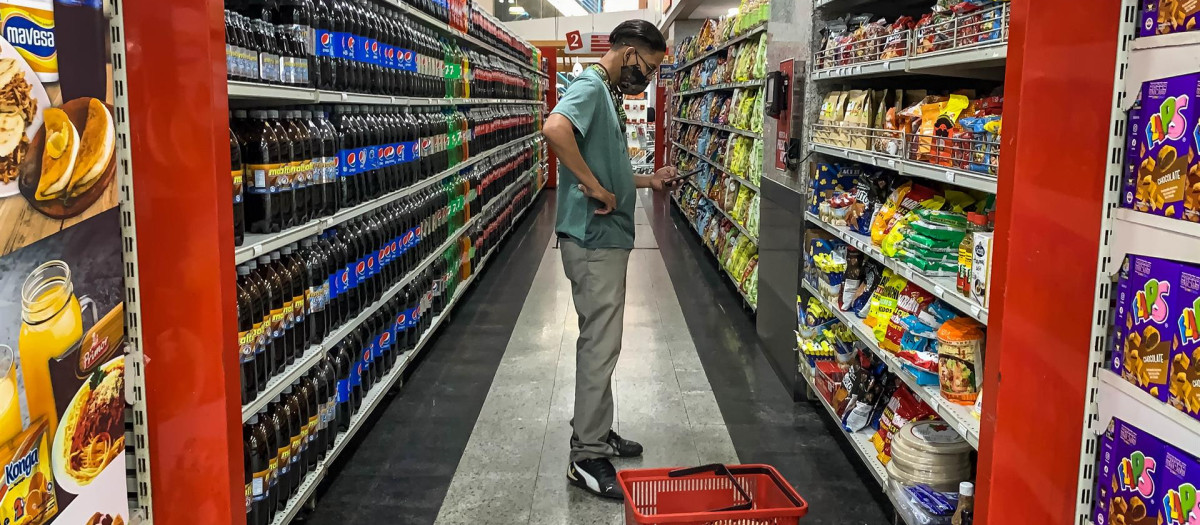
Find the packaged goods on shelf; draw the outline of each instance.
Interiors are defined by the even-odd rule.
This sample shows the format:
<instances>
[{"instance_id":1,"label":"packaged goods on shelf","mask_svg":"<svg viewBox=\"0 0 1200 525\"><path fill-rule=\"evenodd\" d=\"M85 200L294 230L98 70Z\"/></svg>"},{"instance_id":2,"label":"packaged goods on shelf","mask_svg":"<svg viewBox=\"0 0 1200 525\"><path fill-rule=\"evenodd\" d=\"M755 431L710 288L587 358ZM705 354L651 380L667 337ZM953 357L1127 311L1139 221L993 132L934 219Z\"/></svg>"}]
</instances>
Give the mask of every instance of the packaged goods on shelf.
<instances>
[{"instance_id":1,"label":"packaged goods on shelf","mask_svg":"<svg viewBox=\"0 0 1200 525\"><path fill-rule=\"evenodd\" d=\"M1123 184L1122 206L1138 211L1191 222L1200 222L1200 157L1196 156L1200 148L1200 138L1194 132L1200 112L1195 103L1189 104L1188 98L1195 98L1200 82L1200 75L1193 74L1151 81L1144 83L1138 100L1129 114L1126 173Z\"/></svg>"},{"instance_id":2,"label":"packaged goods on shelf","mask_svg":"<svg viewBox=\"0 0 1200 525\"><path fill-rule=\"evenodd\" d=\"M885 18L875 18L870 14L853 14L827 21L822 29L823 38L817 49L815 67L819 70L918 56L954 50L965 50L984 45L1007 41L1008 35L1008 1L998 0L968 0L955 2L938 2L930 12L923 13L917 21L908 16L902 16L890 21Z\"/></svg>"},{"instance_id":3,"label":"packaged goods on shelf","mask_svg":"<svg viewBox=\"0 0 1200 525\"><path fill-rule=\"evenodd\" d=\"M1167 470L1165 453L1175 448L1148 433L1115 418L1101 440L1099 465L1094 519L1097 525L1146 522L1151 523L1165 523L1163 496L1169 488L1164 486L1164 477ZM1177 459L1187 455L1176 452L1172 455ZM1178 523L1187 523L1186 519Z\"/></svg>"},{"instance_id":4,"label":"packaged goods on shelf","mask_svg":"<svg viewBox=\"0 0 1200 525\"><path fill-rule=\"evenodd\" d=\"M769 16L770 4L767 0L746 0L741 3L736 14L719 19L709 19L705 21L697 35L686 38L680 45L676 54L680 64L697 59L704 54L712 51L735 38L761 27Z\"/></svg>"},{"instance_id":5,"label":"packaged goods on shelf","mask_svg":"<svg viewBox=\"0 0 1200 525\"><path fill-rule=\"evenodd\" d=\"M891 440L891 460L886 464L892 493L917 485L926 485L940 492L955 492L961 482L970 479L972 468L970 456L971 446L942 421L909 421L895 432Z\"/></svg>"},{"instance_id":6,"label":"packaged goods on shelf","mask_svg":"<svg viewBox=\"0 0 1200 525\"><path fill-rule=\"evenodd\" d=\"M1197 24L1200 20L1200 4L1190 2L1173 0L1141 0L1139 36L1144 37L1184 32L1197 30Z\"/></svg>"}]
</instances>

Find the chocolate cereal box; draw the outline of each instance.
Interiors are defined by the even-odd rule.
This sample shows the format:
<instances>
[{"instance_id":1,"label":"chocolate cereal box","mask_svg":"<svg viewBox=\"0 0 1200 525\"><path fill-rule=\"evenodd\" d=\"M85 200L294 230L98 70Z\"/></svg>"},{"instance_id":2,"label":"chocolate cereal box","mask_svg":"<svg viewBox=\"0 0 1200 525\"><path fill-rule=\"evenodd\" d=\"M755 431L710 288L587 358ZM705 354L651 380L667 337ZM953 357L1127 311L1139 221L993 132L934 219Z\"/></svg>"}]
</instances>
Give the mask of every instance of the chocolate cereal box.
<instances>
[{"instance_id":1,"label":"chocolate cereal box","mask_svg":"<svg viewBox=\"0 0 1200 525\"><path fill-rule=\"evenodd\" d=\"M1164 525L1187 525L1200 522L1200 503L1197 496L1197 487L1200 487L1200 464L1194 457L1167 444L1163 457L1161 490L1163 494L1161 505Z\"/></svg>"},{"instance_id":2,"label":"chocolate cereal box","mask_svg":"<svg viewBox=\"0 0 1200 525\"><path fill-rule=\"evenodd\" d=\"M1100 440L1100 449L1097 467L1096 487L1093 497L1094 506L1093 515L1093 520L1096 525L1108 525L1108 512L1110 501L1117 485L1114 475L1118 461L1115 455L1115 428L1119 425L1119 420L1113 418Z\"/></svg>"},{"instance_id":3,"label":"chocolate cereal box","mask_svg":"<svg viewBox=\"0 0 1200 525\"><path fill-rule=\"evenodd\" d=\"M1131 117L1130 133L1133 134L1131 158L1134 162L1133 209L1161 216L1180 219L1184 218L1185 203L1189 188L1189 174L1200 162L1195 153L1199 130L1195 125L1200 114L1200 101L1196 100L1200 90L1200 73L1144 82L1136 117Z\"/></svg>"},{"instance_id":4,"label":"chocolate cereal box","mask_svg":"<svg viewBox=\"0 0 1200 525\"><path fill-rule=\"evenodd\" d=\"M1200 328L1196 314L1200 311L1200 266L1182 265L1178 284L1178 290L1174 291L1173 310L1171 314L1174 320L1173 327L1177 340L1170 356L1170 387L1169 404L1200 420Z\"/></svg>"},{"instance_id":5,"label":"chocolate cereal box","mask_svg":"<svg viewBox=\"0 0 1200 525\"><path fill-rule=\"evenodd\" d=\"M1154 436L1120 420L1114 420L1114 435L1110 461L1107 469L1101 469L1102 481L1110 490L1103 520L1097 519L1097 524L1114 525L1157 525L1162 523L1162 466L1166 445Z\"/></svg>"},{"instance_id":6,"label":"chocolate cereal box","mask_svg":"<svg viewBox=\"0 0 1200 525\"><path fill-rule=\"evenodd\" d=\"M1141 19L1139 30L1139 36L1144 37L1196 30L1200 19L1200 3L1195 0L1142 0Z\"/></svg>"},{"instance_id":7,"label":"chocolate cereal box","mask_svg":"<svg viewBox=\"0 0 1200 525\"><path fill-rule=\"evenodd\" d=\"M1173 261L1142 256L1130 255L1123 316L1117 320L1125 330L1123 339L1115 349L1114 364L1120 364L1119 372L1122 377L1164 402L1168 400L1168 366L1171 352L1176 341L1175 318L1172 314L1174 307L1173 303L1183 265Z\"/></svg>"}]
</instances>

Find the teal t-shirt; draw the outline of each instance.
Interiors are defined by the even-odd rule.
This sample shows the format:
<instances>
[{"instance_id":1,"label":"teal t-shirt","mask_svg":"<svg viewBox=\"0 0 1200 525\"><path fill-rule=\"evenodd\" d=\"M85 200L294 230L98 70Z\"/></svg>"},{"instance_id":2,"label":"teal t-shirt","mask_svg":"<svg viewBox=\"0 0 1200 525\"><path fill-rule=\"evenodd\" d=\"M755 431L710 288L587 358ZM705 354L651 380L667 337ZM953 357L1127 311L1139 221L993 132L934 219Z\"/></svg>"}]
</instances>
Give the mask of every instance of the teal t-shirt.
<instances>
[{"instance_id":1,"label":"teal t-shirt","mask_svg":"<svg viewBox=\"0 0 1200 525\"><path fill-rule=\"evenodd\" d=\"M593 249L604 248L632 249L634 245L634 215L636 197L634 176L625 138L607 86L598 73L588 68L569 86L552 112L562 115L572 122L575 132L575 137L583 158L601 185L616 196L617 207L608 215L597 215L593 212L600 207L598 201L589 198L579 189L577 176L560 163L557 191L557 212L556 231L565 234L585 248Z\"/></svg>"}]
</instances>

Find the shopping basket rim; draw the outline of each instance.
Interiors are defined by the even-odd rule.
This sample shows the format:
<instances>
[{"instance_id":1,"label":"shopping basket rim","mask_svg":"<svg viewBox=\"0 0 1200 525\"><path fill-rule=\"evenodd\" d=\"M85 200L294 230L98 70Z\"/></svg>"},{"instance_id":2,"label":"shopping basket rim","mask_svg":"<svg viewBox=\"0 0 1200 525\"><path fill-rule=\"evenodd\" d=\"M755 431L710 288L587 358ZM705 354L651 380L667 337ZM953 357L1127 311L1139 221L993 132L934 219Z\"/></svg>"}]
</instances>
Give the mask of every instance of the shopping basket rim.
<instances>
[{"instance_id":1,"label":"shopping basket rim","mask_svg":"<svg viewBox=\"0 0 1200 525\"><path fill-rule=\"evenodd\" d=\"M625 496L625 506L638 519L652 519L656 523L682 523L718 519L749 519L760 518L803 517L807 512L808 506L806 502L774 467L766 464L737 464L726 466L736 475L752 475L765 476L771 479L779 490L783 491L800 505L783 508L755 509L739 511L714 512L710 511L670 514L644 514L638 509L631 490L631 484L635 482L660 481L678 481L683 478L670 477L669 473L681 467L637 469L622 470L617 473L618 483ZM762 472L738 472L738 470L759 470ZM706 475L701 478L717 477L714 475Z\"/></svg>"}]
</instances>

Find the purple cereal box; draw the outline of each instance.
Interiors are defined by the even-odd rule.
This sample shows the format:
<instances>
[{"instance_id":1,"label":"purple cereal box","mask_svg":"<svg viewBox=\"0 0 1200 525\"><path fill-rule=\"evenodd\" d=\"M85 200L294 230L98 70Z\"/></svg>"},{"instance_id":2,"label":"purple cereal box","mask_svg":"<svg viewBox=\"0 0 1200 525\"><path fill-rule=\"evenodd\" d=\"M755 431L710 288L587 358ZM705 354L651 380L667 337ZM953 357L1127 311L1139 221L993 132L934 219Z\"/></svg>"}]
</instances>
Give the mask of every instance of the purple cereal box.
<instances>
[{"instance_id":1,"label":"purple cereal box","mask_svg":"<svg viewBox=\"0 0 1200 525\"><path fill-rule=\"evenodd\" d=\"M1119 277L1117 288L1115 316L1113 324L1111 370L1115 373L1123 376L1125 335L1128 331L1125 325L1131 299L1129 295L1130 269L1131 260L1135 257L1126 257L1118 271Z\"/></svg>"},{"instance_id":2,"label":"purple cereal box","mask_svg":"<svg viewBox=\"0 0 1200 525\"><path fill-rule=\"evenodd\" d=\"M1102 454L1112 454L1106 468L1102 465L1101 480L1108 492L1103 513L1105 520L1097 519L1097 525L1120 524L1133 525L1161 523L1162 474L1161 467L1166 445L1156 437L1120 420L1113 420L1114 425L1111 451L1101 450Z\"/></svg>"},{"instance_id":3,"label":"purple cereal box","mask_svg":"<svg viewBox=\"0 0 1200 525\"><path fill-rule=\"evenodd\" d=\"M1188 525L1200 522L1200 504L1198 504L1197 489L1200 485L1200 462L1190 455L1166 444L1161 467L1161 491L1163 495L1161 503L1163 521L1159 522L1165 525Z\"/></svg>"},{"instance_id":4,"label":"purple cereal box","mask_svg":"<svg viewBox=\"0 0 1200 525\"><path fill-rule=\"evenodd\" d=\"M1124 171L1122 175L1122 191L1120 197L1120 206L1125 208L1136 209L1135 202L1138 166L1140 162L1138 147L1140 143L1142 110L1141 112L1140 96L1128 114L1126 146Z\"/></svg>"},{"instance_id":5,"label":"purple cereal box","mask_svg":"<svg viewBox=\"0 0 1200 525\"><path fill-rule=\"evenodd\" d=\"M1200 310L1200 267L1182 264L1178 282L1178 289L1174 293L1172 314L1174 334L1177 344L1172 350L1170 357L1170 367L1169 404L1200 420L1200 326L1196 315Z\"/></svg>"},{"instance_id":6,"label":"purple cereal box","mask_svg":"<svg viewBox=\"0 0 1200 525\"><path fill-rule=\"evenodd\" d=\"M1119 424L1119 420L1113 419L1101 439L1100 452L1097 467L1098 472L1093 500L1094 504L1093 520L1096 525L1108 525L1108 512L1110 499L1117 486L1117 481L1113 476L1116 471L1116 466L1119 462L1115 455L1115 427Z\"/></svg>"},{"instance_id":7,"label":"purple cereal box","mask_svg":"<svg viewBox=\"0 0 1200 525\"><path fill-rule=\"evenodd\" d=\"M1139 29L1139 37L1146 37L1164 34L1178 33L1195 30L1197 25L1200 21L1200 3L1195 0L1142 0L1141 21Z\"/></svg>"},{"instance_id":8,"label":"purple cereal box","mask_svg":"<svg viewBox=\"0 0 1200 525\"><path fill-rule=\"evenodd\" d=\"M1122 377L1164 402L1168 400L1169 361L1176 335L1173 301L1184 264L1168 260L1134 255L1130 255L1126 263L1129 267L1124 283L1127 288L1124 293L1124 311L1117 320L1124 331L1118 351L1114 352L1114 365L1118 365ZM1122 293L1119 284L1118 295Z\"/></svg>"},{"instance_id":9,"label":"purple cereal box","mask_svg":"<svg viewBox=\"0 0 1200 525\"><path fill-rule=\"evenodd\" d=\"M1129 157L1133 165L1127 165L1134 179L1131 190L1134 196L1132 206L1135 210L1172 218L1183 219L1190 170L1200 162L1200 156L1193 155L1200 131L1195 125L1200 114L1200 73L1143 82L1139 107L1131 114L1129 130Z\"/></svg>"}]
</instances>

